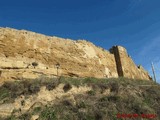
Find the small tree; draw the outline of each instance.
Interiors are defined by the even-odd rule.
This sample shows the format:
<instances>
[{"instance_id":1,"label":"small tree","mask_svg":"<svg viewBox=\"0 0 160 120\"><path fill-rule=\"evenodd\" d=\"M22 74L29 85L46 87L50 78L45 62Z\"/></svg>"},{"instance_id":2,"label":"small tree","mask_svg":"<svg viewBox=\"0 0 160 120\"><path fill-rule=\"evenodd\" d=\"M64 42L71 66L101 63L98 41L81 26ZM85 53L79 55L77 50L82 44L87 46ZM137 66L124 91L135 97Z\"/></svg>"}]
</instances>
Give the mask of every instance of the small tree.
<instances>
[{"instance_id":1,"label":"small tree","mask_svg":"<svg viewBox=\"0 0 160 120\"><path fill-rule=\"evenodd\" d=\"M37 62L34 62L33 61L32 66L34 66L34 68L39 65L38 64Z\"/></svg>"}]
</instances>

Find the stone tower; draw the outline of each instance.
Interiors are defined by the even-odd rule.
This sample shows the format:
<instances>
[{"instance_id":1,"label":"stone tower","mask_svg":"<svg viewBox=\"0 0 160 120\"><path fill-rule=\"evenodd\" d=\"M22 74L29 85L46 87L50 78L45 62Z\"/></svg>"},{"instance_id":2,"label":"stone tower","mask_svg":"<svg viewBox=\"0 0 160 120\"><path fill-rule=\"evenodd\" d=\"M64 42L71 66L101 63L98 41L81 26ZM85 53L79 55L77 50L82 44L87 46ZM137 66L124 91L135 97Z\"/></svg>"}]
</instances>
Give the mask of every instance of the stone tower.
<instances>
[{"instance_id":1,"label":"stone tower","mask_svg":"<svg viewBox=\"0 0 160 120\"><path fill-rule=\"evenodd\" d=\"M144 68L138 67L136 65L128 54L126 49L124 47L120 46L114 46L110 49L111 53L113 53L115 58L117 71L119 77L124 77L136 79L148 79L149 77L149 76L148 72L143 69Z\"/></svg>"}]
</instances>

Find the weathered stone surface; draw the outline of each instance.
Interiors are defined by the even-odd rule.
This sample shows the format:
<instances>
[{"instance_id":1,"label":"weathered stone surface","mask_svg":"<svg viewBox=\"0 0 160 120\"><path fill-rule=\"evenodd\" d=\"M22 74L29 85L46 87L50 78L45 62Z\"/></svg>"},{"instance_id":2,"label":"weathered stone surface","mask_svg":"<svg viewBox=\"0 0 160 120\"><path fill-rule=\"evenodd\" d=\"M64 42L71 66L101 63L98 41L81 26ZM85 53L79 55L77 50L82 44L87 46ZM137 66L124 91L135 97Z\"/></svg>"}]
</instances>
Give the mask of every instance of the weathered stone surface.
<instances>
[{"instance_id":1,"label":"weathered stone surface","mask_svg":"<svg viewBox=\"0 0 160 120\"><path fill-rule=\"evenodd\" d=\"M115 60L116 62L118 75L124 77L135 79L150 79L150 77L147 71L145 70L141 67L136 66L132 59L131 58L128 54L126 49L124 47L120 46L115 46L112 48L112 52L113 52L115 56Z\"/></svg>"},{"instance_id":2,"label":"weathered stone surface","mask_svg":"<svg viewBox=\"0 0 160 120\"><path fill-rule=\"evenodd\" d=\"M40 90L37 94L31 95L30 95L27 97L26 97L22 95L18 97L14 100L14 103L6 104L4 104L0 105L0 116L7 117L5 116L10 116L14 109L16 112L17 110L16 114L22 114L28 112L29 112L35 108L38 107L45 105L46 105L50 102L56 103L57 101L65 99L66 100L70 100L71 103L75 105L76 103L75 98L74 100L74 95L81 94L83 94L87 92L88 91L92 90L92 87L87 86L83 86L77 87L73 86L71 87L73 88L66 92L63 90L64 84L60 84L59 86L52 90L48 91L44 86L40 88ZM31 117L35 118L34 116Z\"/></svg>"},{"instance_id":3,"label":"weathered stone surface","mask_svg":"<svg viewBox=\"0 0 160 120\"><path fill-rule=\"evenodd\" d=\"M122 76L117 73L117 62L115 58L116 56L108 51L96 46L93 44L84 40L79 40L75 41L68 39L64 39L56 37L52 37L23 30L17 30L9 28L0 28L0 70L2 71L0 81L16 79L31 78L36 78L42 75L53 76L57 76L57 69L55 66L58 62L60 65L58 72L59 75L77 77L94 77L101 78L108 77L106 78ZM126 56L126 51L121 51L121 48L117 51L123 54L120 57L125 77L134 78L135 74L137 74L136 78L144 79L149 79L148 73L143 70L137 68L132 60ZM32 64L34 62L38 63L38 65L34 67ZM133 64L131 71L130 70L129 64Z\"/></svg>"},{"instance_id":4,"label":"weathered stone surface","mask_svg":"<svg viewBox=\"0 0 160 120\"><path fill-rule=\"evenodd\" d=\"M39 116L40 115L33 115L30 120L38 120Z\"/></svg>"},{"instance_id":5,"label":"weathered stone surface","mask_svg":"<svg viewBox=\"0 0 160 120\"><path fill-rule=\"evenodd\" d=\"M0 116L5 117L11 114L14 109L14 105L12 104L4 104L0 105Z\"/></svg>"}]
</instances>

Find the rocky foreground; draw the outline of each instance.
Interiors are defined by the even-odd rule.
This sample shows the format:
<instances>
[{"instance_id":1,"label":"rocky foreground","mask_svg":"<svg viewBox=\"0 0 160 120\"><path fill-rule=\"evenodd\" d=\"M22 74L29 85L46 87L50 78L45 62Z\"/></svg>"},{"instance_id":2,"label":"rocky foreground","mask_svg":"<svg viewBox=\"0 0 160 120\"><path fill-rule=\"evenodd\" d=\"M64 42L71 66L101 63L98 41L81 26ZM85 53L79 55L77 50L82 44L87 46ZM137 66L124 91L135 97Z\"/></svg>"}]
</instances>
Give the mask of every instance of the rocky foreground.
<instances>
[{"instance_id":1,"label":"rocky foreground","mask_svg":"<svg viewBox=\"0 0 160 120\"><path fill-rule=\"evenodd\" d=\"M64 77L58 78L50 78L42 77L41 79L31 80L27 80L11 82L5 82L0 88L0 120L114 120L123 119L142 120L147 119L160 120L160 85L153 82L154 81L134 80L122 78L117 79L109 78L111 79L106 79L84 78L86 79L78 78L68 78Z\"/></svg>"}]
</instances>

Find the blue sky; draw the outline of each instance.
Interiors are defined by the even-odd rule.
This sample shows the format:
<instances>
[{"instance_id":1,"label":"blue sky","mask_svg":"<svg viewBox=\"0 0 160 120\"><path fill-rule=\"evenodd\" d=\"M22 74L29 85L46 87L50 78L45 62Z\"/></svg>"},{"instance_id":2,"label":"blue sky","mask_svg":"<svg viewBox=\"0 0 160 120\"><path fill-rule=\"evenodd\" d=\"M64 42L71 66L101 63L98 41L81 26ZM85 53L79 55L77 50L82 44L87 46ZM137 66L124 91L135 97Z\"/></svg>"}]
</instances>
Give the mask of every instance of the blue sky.
<instances>
[{"instance_id":1,"label":"blue sky","mask_svg":"<svg viewBox=\"0 0 160 120\"><path fill-rule=\"evenodd\" d=\"M114 45L122 45L126 48L136 64L140 64L152 74L151 69L151 62L153 62L155 66L156 74L157 78L160 84L160 6L160 0L42 0L3 0L5 1L0 0L0 27L9 27L19 29L24 29L52 36L56 36L73 39L75 40L79 39L83 39L88 40L101 47L108 49Z\"/></svg>"}]
</instances>

